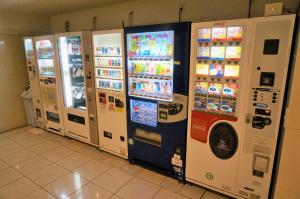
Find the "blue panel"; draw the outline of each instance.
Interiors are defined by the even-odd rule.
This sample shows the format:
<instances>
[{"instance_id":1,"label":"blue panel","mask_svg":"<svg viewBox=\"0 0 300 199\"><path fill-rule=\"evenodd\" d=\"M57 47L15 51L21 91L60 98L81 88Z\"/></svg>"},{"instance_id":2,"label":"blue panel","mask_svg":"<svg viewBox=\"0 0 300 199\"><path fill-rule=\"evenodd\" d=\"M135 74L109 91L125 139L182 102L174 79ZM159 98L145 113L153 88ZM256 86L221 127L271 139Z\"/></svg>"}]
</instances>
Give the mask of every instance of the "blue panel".
<instances>
[{"instance_id":1,"label":"blue panel","mask_svg":"<svg viewBox=\"0 0 300 199\"><path fill-rule=\"evenodd\" d=\"M148 125L153 127L157 127L157 103L148 102L136 100L131 99L130 101L130 105L131 121L142 124Z\"/></svg>"},{"instance_id":2,"label":"blue panel","mask_svg":"<svg viewBox=\"0 0 300 199\"><path fill-rule=\"evenodd\" d=\"M146 93L142 98L137 96L132 93L129 94L130 89L127 85L126 89L127 105L127 111L128 133L128 139L132 139L135 141L128 146L128 152L129 160L140 160L147 163L172 173L174 172L171 162L172 158L175 153L179 154L183 162L182 173L176 176L180 179L184 179L186 146L187 122L187 117L181 121L177 122L166 123L154 122L154 111L134 113L134 108L148 108L154 109L154 106L149 104L157 104L158 100ZM189 75L189 64L190 42L190 22L185 22L183 23L175 23L155 25L132 27L125 28L124 33L125 45L125 49L127 49L127 40L128 34L143 33L151 34L154 32L173 32L174 36L173 62L173 93L180 94L186 96L188 95ZM135 140L135 133L136 129L140 129L160 134L162 139L161 142L161 146L157 146L137 140ZM126 82L130 85L129 79L128 75L132 72L127 70L133 68L128 66L128 52L125 50L126 78ZM133 87L139 85L131 83ZM142 53L147 54L148 50ZM143 78L142 75L137 78ZM156 113L156 122L157 120L157 113ZM156 112L158 108L156 107Z\"/></svg>"}]
</instances>

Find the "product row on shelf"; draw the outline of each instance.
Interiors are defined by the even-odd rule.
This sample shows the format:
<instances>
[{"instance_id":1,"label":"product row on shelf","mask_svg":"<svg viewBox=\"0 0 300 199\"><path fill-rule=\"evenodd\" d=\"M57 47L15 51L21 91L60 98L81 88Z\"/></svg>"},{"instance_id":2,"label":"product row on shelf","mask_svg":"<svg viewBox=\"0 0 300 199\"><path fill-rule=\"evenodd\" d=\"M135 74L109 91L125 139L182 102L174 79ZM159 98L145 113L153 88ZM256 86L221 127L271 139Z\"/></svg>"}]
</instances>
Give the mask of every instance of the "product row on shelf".
<instances>
[{"instance_id":1,"label":"product row on shelf","mask_svg":"<svg viewBox=\"0 0 300 199\"><path fill-rule=\"evenodd\" d=\"M149 56L153 57L168 56L173 56L174 45L174 32L172 31L166 31L162 32L147 32L146 34L140 33L131 33L127 41L129 49L128 50L128 55L129 57L140 56Z\"/></svg>"},{"instance_id":2,"label":"product row on shelf","mask_svg":"<svg viewBox=\"0 0 300 199\"><path fill-rule=\"evenodd\" d=\"M114 91L119 91L117 92L123 91L123 82L121 81L116 80L100 79L97 78L96 80L97 82L97 88L102 89Z\"/></svg>"},{"instance_id":3,"label":"product row on shelf","mask_svg":"<svg viewBox=\"0 0 300 199\"><path fill-rule=\"evenodd\" d=\"M130 60L129 62L128 60L128 71L129 75L136 75L155 76L163 76L172 78L173 74L173 62L171 61L134 61Z\"/></svg>"},{"instance_id":4,"label":"product row on shelf","mask_svg":"<svg viewBox=\"0 0 300 199\"><path fill-rule=\"evenodd\" d=\"M112 57L115 56L119 56L123 55L121 53L121 48L119 47L114 47L110 46L108 47L104 46L106 47L96 47L95 50L95 56L108 56Z\"/></svg>"},{"instance_id":5,"label":"product row on shelf","mask_svg":"<svg viewBox=\"0 0 300 199\"><path fill-rule=\"evenodd\" d=\"M197 59L208 60L224 60L239 61L241 58L241 46L230 46L224 47L226 46L220 46L204 47L200 46L202 47L197 47Z\"/></svg>"},{"instance_id":6,"label":"product row on shelf","mask_svg":"<svg viewBox=\"0 0 300 199\"><path fill-rule=\"evenodd\" d=\"M197 95L194 99L194 108L196 111L200 111L213 113L231 116L234 116L236 111L236 101L232 100L227 100L215 98L197 97Z\"/></svg>"},{"instance_id":7,"label":"product row on shelf","mask_svg":"<svg viewBox=\"0 0 300 199\"><path fill-rule=\"evenodd\" d=\"M229 41L227 42L238 41L242 41L243 35L243 27L239 26L235 26L231 27L220 27L208 28L204 28L198 29L198 42L224 42Z\"/></svg>"},{"instance_id":8,"label":"product row on shelf","mask_svg":"<svg viewBox=\"0 0 300 199\"><path fill-rule=\"evenodd\" d=\"M117 79L121 79L123 78L122 74L122 70L120 69L113 69L101 68L97 68L96 74L96 78L102 78Z\"/></svg>"},{"instance_id":9,"label":"product row on shelf","mask_svg":"<svg viewBox=\"0 0 300 199\"><path fill-rule=\"evenodd\" d=\"M212 77L223 78L221 77L228 78L239 78L240 70L240 66L238 65L211 64L196 64L196 68L195 75L198 76L208 77Z\"/></svg>"},{"instance_id":10,"label":"product row on shelf","mask_svg":"<svg viewBox=\"0 0 300 199\"><path fill-rule=\"evenodd\" d=\"M95 57L95 66L98 67L114 67L119 68L117 67L122 67L122 58L120 57Z\"/></svg>"},{"instance_id":11,"label":"product row on shelf","mask_svg":"<svg viewBox=\"0 0 300 199\"><path fill-rule=\"evenodd\" d=\"M237 96L238 88L238 84L230 83L224 83L226 84L211 82L200 82L196 81L195 90L195 95L200 95L205 96L207 95L220 96L231 98L236 98Z\"/></svg>"},{"instance_id":12,"label":"product row on shelf","mask_svg":"<svg viewBox=\"0 0 300 199\"><path fill-rule=\"evenodd\" d=\"M171 80L158 80L154 79L138 78L130 78L128 87L129 92L128 94L132 96L143 97L143 98L147 97L153 99L162 99L168 101L172 100L173 90L173 81Z\"/></svg>"}]
</instances>

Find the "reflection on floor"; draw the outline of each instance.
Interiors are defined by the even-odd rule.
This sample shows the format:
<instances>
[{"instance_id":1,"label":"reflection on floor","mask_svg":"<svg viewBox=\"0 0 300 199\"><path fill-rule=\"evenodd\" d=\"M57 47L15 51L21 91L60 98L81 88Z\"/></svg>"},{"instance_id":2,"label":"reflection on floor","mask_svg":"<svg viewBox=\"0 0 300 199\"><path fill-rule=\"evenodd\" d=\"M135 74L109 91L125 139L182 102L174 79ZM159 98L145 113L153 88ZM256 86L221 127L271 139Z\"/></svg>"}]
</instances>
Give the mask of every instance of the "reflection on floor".
<instances>
[{"instance_id":1,"label":"reflection on floor","mask_svg":"<svg viewBox=\"0 0 300 199\"><path fill-rule=\"evenodd\" d=\"M54 198L103 199L109 198L114 199L146 199L150 198L161 199L184 199L188 198L203 199L225 199L225 197L209 191L195 185L183 184L171 178L159 174L135 165L131 165L127 161L102 151L96 148L69 138L61 136L38 129L30 127L24 127L8 132L0 134L0 199L17 199L21 198L32 199L50 199Z\"/></svg>"}]
</instances>

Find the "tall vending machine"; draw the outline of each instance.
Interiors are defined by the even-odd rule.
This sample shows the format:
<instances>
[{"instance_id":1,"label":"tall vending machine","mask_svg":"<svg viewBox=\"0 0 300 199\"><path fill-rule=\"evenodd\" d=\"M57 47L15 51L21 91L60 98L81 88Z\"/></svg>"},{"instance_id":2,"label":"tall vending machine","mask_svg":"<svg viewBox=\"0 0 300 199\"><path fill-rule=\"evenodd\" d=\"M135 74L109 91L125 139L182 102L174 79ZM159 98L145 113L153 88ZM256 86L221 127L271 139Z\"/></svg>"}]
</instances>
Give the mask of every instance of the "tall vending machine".
<instances>
[{"instance_id":1,"label":"tall vending machine","mask_svg":"<svg viewBox=\"0 0 300 199\"><path fill-rule=\"evenodd\" d=\"M124 51L124 36L123 29L118 29L116 30L98 31L92 33L94 62L95 70L97 115L98 119L99 147L101 149L127 159L128 155L127 136L126 102L125 83Z\"/></svg>"},{"instance_id":2,"label":"tall vending machine","mask_svg":"<svg viewBox=\"0 0 300 199\"><path fill-rule=\"evenodd\" d=\"M127 95L128 147L128 157L130 161L143 162L147 163L173 174L179 179L184 179L184 174L186 143L188 84L190 24L188 21L183 23L178 23L132 27L125 28L126 65Z\"/></svg>"},{"instance_id":3,"label":"tall vending machine","mask_svg":"<svg viewBox=\"0 0 300 199\"><path fill-rule=\"evenodd\" d=\"M94 73L92 59L92 46L90 32L73 32L71 33L62 33L56 35L56 40L58 44L58 50L63 93L63 110L65 126L65 131L66 135L90 144L98 146L97 122L95 101L94 80L93 81Z\"/></svg>"},{"instance_id":4,"label":"tall vending machine","mask_svg":"<svg viewBox=\"0 0 300 199\"><path fill-rule=\"evenodd\" d=\"M42 100L46 126L46 130L59 134L64 135L64 131L62 114L61 93L61 83L59 77L59 70L57 62L56 45L53 34L46 36L42 36L34 37L36 53L39 75L40 89Z\"/></svg>"},{"instance_id":5,"label":"tall vending machine","mask_svg":"<svg viewBox=\"0 0 300 199\"><path fill-rule=\"evenodd\" d=\"M189 107L189 114L187 146L186 180L213 189L236 198L267 199L274 167L274 161L281 118L289 60L295 16L290 14L284 16L268 17L201 23L192 23L191 49Z\"/></svg>"},{"instance_id":6,"label":"tall vending machine","mask_svg":"<svg viewBox=\"0 0 300 199\"><path fill-rule=\"evenodd\" d=\"M24 40L25 53L27 66L28 75L30 84L30 88L31 92L34 111L34 118L35 124L36 126L44 129L45 127L45 121L43 107L41 94L40 87L40 82L37 63L36 58L35 52L34 41L33 37L25 37Z\"/></svg>"}]
</instances>

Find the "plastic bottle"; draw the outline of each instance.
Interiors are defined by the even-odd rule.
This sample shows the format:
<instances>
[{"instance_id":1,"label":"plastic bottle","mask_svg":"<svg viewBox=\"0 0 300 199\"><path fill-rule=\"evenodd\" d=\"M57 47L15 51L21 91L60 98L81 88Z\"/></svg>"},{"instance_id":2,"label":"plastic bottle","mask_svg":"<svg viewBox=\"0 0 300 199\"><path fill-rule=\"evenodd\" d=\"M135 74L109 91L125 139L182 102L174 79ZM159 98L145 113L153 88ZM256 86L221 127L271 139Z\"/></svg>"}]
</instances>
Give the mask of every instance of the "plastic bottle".
<instances>
[{"instance_id":1,"label":"plastic bottle","mask_svg":"<svg viewBox=\"0 0 300 199\"><path fill-rule=\"evenodd\" d=\"M156 35L151 35L150 50L150 54L149 52L150 56L155 56L155 49L156 39Z\"/></svg>"},{"instance_id":2,"label":"plastic bottle","mask_svg":"<svg viewBox=\"0 0 300 199\"><path fill-rule=\"evenodd\" d=\"M164 34L162 39L161 50L161 56L166 56L167 54L167 50L168 46L167 48L168 42L168 35L166 34Z\"/></svg>"},{"instance_id":3,"label":"plastic bottle","mask_svg":"<svg viewBox=\"0 0 300 199\"><path fill-rule=\"evenodd\" d=\"M155 56L160 56L161 48L162 39L162 35L160 34L157 35L157 36L155 48Z\"/></svg>"}]
</instances>

